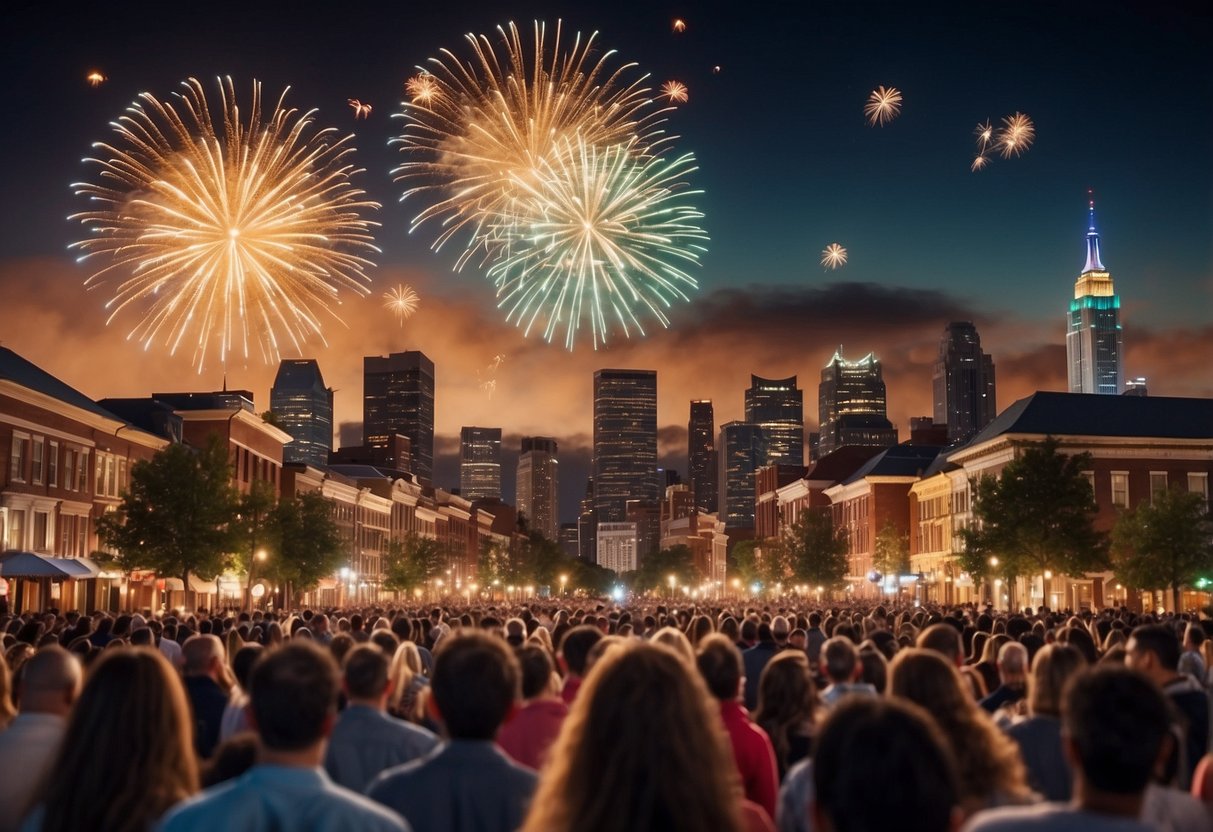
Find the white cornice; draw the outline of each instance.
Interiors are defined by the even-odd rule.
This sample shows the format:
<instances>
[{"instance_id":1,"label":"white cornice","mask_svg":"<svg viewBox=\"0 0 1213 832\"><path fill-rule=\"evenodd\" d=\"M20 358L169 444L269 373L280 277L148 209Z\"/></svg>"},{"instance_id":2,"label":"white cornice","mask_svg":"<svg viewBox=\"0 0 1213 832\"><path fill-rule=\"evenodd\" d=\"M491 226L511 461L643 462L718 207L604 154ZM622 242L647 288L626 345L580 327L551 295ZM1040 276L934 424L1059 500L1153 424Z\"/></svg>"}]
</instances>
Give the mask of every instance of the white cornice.
<instances>
[{"instance_id":1,"label":"white cornice","mask_svg":"<svg viewBox=\"0 0 1213 832\"><path fill-rule=\"evenodd\" d=\"M56 398L23 386L9 379L0 379L0 394L7 395L16 400L68 418L88 427L111 435L120 434L116 437L157 450L168 445L168 441L145 431L115 417L106 417ZM37 426L39 432L52 433L43 427ZM92 442L83 441L82 444L92 445ZM67 434L63 438L75 439Z\"/></svg>"}]
</instances>

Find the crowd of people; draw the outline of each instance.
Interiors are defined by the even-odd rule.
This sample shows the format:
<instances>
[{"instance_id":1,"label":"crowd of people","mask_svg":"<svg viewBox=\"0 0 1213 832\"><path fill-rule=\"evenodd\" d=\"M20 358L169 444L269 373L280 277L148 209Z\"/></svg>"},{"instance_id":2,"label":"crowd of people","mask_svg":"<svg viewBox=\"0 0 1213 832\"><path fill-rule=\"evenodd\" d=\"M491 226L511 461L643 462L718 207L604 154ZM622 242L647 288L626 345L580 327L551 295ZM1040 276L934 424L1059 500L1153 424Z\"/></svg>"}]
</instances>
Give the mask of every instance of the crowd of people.
<instances>
[{"instance_id":1,"label":"crowd of people","mask_svg":"<svg viewBox=\"0 0 1213 832\"><path fill-rule=\"evenodd\" d=\"M978 608L803 607L793 601L670 607L656 603L545 599L523 606L443 604L432 608L170 614L30 614L0 618L0 832L260 830L450 830L457 832L680 830L823 832L1070 830L1213 832L1213 756L1209 747L1213 620L1112 611L1074 615L1042 609L1000 614Z\"/></svg>"}]
</instances>

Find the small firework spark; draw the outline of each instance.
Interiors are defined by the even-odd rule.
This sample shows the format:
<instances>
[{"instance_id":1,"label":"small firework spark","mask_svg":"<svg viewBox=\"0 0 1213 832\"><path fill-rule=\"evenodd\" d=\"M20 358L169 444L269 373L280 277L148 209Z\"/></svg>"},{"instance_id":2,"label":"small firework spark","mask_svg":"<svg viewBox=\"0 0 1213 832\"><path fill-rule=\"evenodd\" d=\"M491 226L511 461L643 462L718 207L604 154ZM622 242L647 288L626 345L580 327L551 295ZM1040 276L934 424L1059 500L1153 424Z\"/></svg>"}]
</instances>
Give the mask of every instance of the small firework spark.
<instances>
[{"instance_id":1,"label":"small firework spark","mask_svg":"<svg viewBox=\"0 0 1213 832\"><path fill-rule=\"evenodd\" d=\"M721 66L719 65L715 65L712 69L713 74L719 74L721 71Z\"/></svg>"},{"instance_id":2,"label":"small firework spark","mask_svg":"<svg viewBox=\"0 0 1213 832\"><path fill-rule=\"evenodd\" d=\"M94 70L85 77L87 81L92 87L96 87L107 80L107 77L98 71Z\"/></svg>"},{"instance_id":3,"label":"small firework spark","mask_svg":"<svg viewBox=\"0 0 1213 832\"><path fill-rule=\"evenodd\" d=\"M989 119L983 123L979 123L976 127L974 133L978 140L982 153L993 138L993 128Z\"/></svg>"},{"instance_id":4,"label":"small firework spark","mask_svg":"<svg viewBox=\"0 0 1213 832\"><path fill-rule=\"evenodd\" d=\"M401 326L404 320L412 316L420 306L420 299L417 293L409 285L400 285L384 294L385 302L384 306L397 315Z\"/></svg>"},{"instance_id":5,"label":"small firework spark","mask_svg":"<svg viewBox=\"0 0 1213 832\"><path fill-rule=\"evenodd\" d=\"M435 97L439 90L439 85L434 76L428 73L421 73L409 79L406 83L406 92L414 104L429 104Z\"/></svg>"},{"instance_id":6,"label":"small firework spark","mask_svg":"<svg viewBox=\"0 0 1213 832\"><path fill-rule=\"evenodd\" d=\"M368 104L364 104L357 99L349 99L348 103L354 111L355 119L366 119L372 111L372 105Z\"/></svg>"},{"instance_id":7,"label":"small firework spark","mask_svg":"<svg viewBox=\"0 0 1213 832\"><path fill-rule=\"evenodd\" d=\"M687 103L689 96L688 89L685 84L672 80L665 82L662 86L662 95L668 99L671 103Z\"/></svg>"},{"instance_id":8,"label":"small firework spark","mask_svg":"<svg viewBox=\"0 0 1213 832\"><path fill-rule=\"evenodd\" d=\"M971 172L977 172L985 168L988 163L988 158L983 154L978 154L974 159L971 165Z\"/></svg>"},{"instance_id":9,"label":"small firework spark","mask_svg":"<svg viewBox=\"0 0 1213 832\"><path fill-rule=\"evenodd\" d=\"M491 372L495 372L506 359L506 354L496 354L488 366L488 368Z\"/></svg>"},{"instance_id":10,"label":"small firework spark","mask_svg":"<svg viewBox=\"0 0 1213 832\"><path fill-rule=\"evenodd\" d=\"M834 270L847 263L847 249L836 242L828 245L822 252L821 266Z\"/></svg>"},{"instance_id":11,"label":"small firework spark","mask_svg":"<svg viewBox=\"0 0 1213 832\"><path fill-rule=\"evenodd\" d=\"M864 111L870 126L882 126L891 121L899 115L901 107L902 95L898 88L880 86L871 93Z\"/></svg>"},{"instance_id":12,"label":"small firework spark","mask_svg":"<svg viewBox=\"0 0 1213 832\"><path fill-rule=\"evenodd\" d=\"M678 33L683 33L686 29L686 24L684 20L680 19L675 19L672 24L673 32Z\"/></svg>"},{"instance_id":13,"label":"small firework spark","mask_svg":"<svg viewBox=\"0 0 1213 832\"><path fill-rule=\"evenodd\" d=\"M1031 145L1034 140L1035 132L1034 124L1027 115L1017 112L1012 116L1003 119L1003 126L998 133L997 142L1001 149L1001 155L1005 158L1022 155Z\"/></svg>"}]
</instances>

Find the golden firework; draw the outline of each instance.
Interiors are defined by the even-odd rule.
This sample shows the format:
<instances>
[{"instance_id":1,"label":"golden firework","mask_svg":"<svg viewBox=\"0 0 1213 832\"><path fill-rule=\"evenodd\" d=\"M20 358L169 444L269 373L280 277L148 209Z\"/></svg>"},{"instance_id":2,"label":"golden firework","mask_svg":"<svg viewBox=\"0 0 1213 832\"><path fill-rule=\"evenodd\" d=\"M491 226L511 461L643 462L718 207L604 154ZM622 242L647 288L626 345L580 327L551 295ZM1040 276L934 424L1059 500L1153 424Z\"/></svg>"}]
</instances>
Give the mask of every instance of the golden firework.
<instances>
[{"instance_id":1,"label":"golden firework","mask_svg":"<svg viewBox=\"0 0 1213 832\"><path fill-rule=\"evenodd\" d=\"M662 95L672 103L687 103L689 96L688 89L685 84L672 80L665 82L662 86Z\"/></svg>"},{"instance_id":2,"label":"golden firework","mask_svg":"<svg viewBox=\"0 0 1213 832\"><path fill-rule=\"evenodd\" d=\"M401 326L404 320L412 316L420 306L420 297L411 286L401 284L384 294L385 301L384 306L397 315Z\"/></svg>"},{"instance_id":3,"label":"golden firework","mask_svg":"<svg viewBox=\"0 0 1213 832\"><path fill-rule=\"evenodd\" d=\"M261 85L254 80L250 107L239 108L231 78L220 81L218 109L213 117L200 81L190 78L174 99L164 102L145 92L113 124L118 139L95 144L99 157L84 160L99 169L95 181L73 184L74 191L90 201L90 209L74 215L93 235L72 245L83 252L82 262L99 256L109 262L85 281L96 288L116 273L119 282L106 306L111 322L120 314L140 314L129 336L148 349L160 342L174 353L184 343L193 343L194 360L200 371L212 350L225 365L233 352L247 360L254 342L267 362L277 360L282 339L298 350L313 335L323 341L321 318L335 314L341 288L365 295L369 262L363 255L376 249L365 210L380 207L350 182L361 171L351 163L351 136L339 137L334 129L314 129L314 113L284 108L286 89L265 121L262 117Z\"/></svg>"},{"instance_id":4,"label":"golden firework","mask_svg":"<svg viewBox=\"0 0 1213 832\"><path fill-rule=\"evenodd\" d=\"M1016 111L1014 115L1003 119L1003 127L999 130L997 140L1003 158L1022 155L1033 143L1035 135L1034 122L1026 115Z\"/></svg>"},{"instance_id":5,"label":"golden firework","mask_svg":"<svg viewBox=\"0 0 1213 832\"><path fill-rule=\"evenodd\" d=\"M372 111L372 105L363 103L356 99L349 99L348 103L354 112L356 120L360 118L365 119L369 116Z\"/></svg>"},{"instance_id":6,"label":"golden firework","mask_svg":"<svg viewBox=\"0 0 1213 832\"><path fill-rule=\"evenodd\" d=\"M846 248L835 242L830 244L822 251L821 266L834 270L847 263L848 255Z\"/></svg>"},{"instance_id":7,"label":"golden firework","mask_svg":"<svg viewBox=\"0 0 1213 832\"><path fill-rule=\"evenodd\" d=\"M439 86L434 77L428 73L423 72L412 77L406 83L406 94L412 99L413 103L425 105L431 103L438 92Z\"/></svg>"},{"instance_id":8,"label":"golden firework","mask_svg":"<svg viewBox=\"0 0 1213 832\"><path fill-rule=\"evenodd\" d=\"M971 165L971 172L977 172L985 168L988 163L988 158L983 154L978 154L974 159Z\"/></svg>"},{"instance_id":9,"label":"golden firework","mask_svg":"<svg viewBox=\"0 0 1213 832\"><path fill-rule=\"evenodd\" d=\"M891 121L899 115L901 107L902 95L898 88L880 86L871 93L864 111L870 126L882 126Z\"/></svg>"},{"instance_id":10,"label":"golden firework","mask_svg":"<svg viewBox=\"0 0 1213 832\"><path fill-rule=\"evenodd\" d=\"M672 24L672 28L673 32L677 33L681 33L686 30L687 26L684 20L680 19L675 19Z\"/></svg>"},{"instance_id":11,"label":"golden firework","mask_svg":"<svg viewBox=\"0 0 1213 832\"><path fill-rule=\"evenodd\" d=\"M92 87L96 87L107 80L106 76L99 71L94 70L85 77L87 81Z\"/></svg>"}]
</instances>

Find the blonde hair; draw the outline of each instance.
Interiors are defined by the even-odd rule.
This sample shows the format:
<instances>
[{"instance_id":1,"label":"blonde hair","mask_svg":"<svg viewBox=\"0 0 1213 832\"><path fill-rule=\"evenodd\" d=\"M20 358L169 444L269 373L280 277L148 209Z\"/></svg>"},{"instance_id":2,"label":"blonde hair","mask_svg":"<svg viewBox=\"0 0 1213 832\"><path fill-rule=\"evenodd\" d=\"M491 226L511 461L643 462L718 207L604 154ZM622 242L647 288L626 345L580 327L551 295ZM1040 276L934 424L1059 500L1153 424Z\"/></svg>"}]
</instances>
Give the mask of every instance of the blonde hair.
<instances>
[{"instance_id":1,"label":"blonde hair","mask_svg":"<svg viewBox=\"0 0 1213 832\"><path fill-rule=\"evenodd\" d=\"M740 832L742 790L728 740L716 706L699 676L683 658L668 647L636 641L613 646L597 663L582 688L551 752L523 828L524 832L630 832L637 829L659 829L674 832L695 832L706 829Z\"/></svg>"},{"instance_id":2,"label":"blonde hair","mask_svg":"<svg viewBox=\"0 0 1213 832\"><path fill-rule=\"evenodd\" d=\"M658 630L651 639L653 643L663 645L671 649L692 666L695 664L695 650L692 646L690 641L683 632L672 626L666 626Z\"/></svg>"},{"instance_id":3,"label":"blonde hair","mask_svg":"<svg viewBox=\"0 0 1213 832\"><path fill-rule=\"evenodd\" d=\"M1078 649L1066 644L1050 644L1041 648L1034 657L1029 678L1028 693L1028 705L1031 713L1059 717L1061 710L1062 693L1067 682L1086 665L1085 659Z\"/></svg>"},{"instance_id":4,"label":"blonde hair","mask_svg":"<svg viewBox=\"0 0 1213 832\"><path fill-rule=\"evenodd\" d=\"M167 660L157 651L135 648L107 649L93 667L71 715L58 755L36 794L36 802L45 808L41 832L69 832L82 829L104 829L110 832L146 832L169 808L198 791L199 777L192 737L192 718L182 684ZM104 749L104 759L97 759L97 749Z\"/></svg>"},{"instance_id":5,"label":"blonde hair","mask_svg":"<svg viewBox=\"0 0 1213 832\"><path fill-rule=\"evenodd\" d=\"M391 661L389 672L389 678L392 684L392 688L389 704L389 709L406 719L419 722L422 715L421 706L421 697L416 697L412 702L406 702L404 698L411 690L414 678L422 674L422 665L419 651L415 643L406 640L400 643Z\"/></svg>"},{"instance_id":6,"label":"blonde hair","mask_svg":"<svg viewBox=\"0 0 1213 832\"><path fill-rule=\"evenodd\" d=\"M1003 800L1021 800L1031 795L1026 780L1026 772L1017 746L965 692L959 672L938 653L918 648L907 648L895 656L890 668L889 692L891 696L917 704L928 712L941 730L957 761L963 807L969 812L984 808Z\"/></svg>"}]
</instances>

